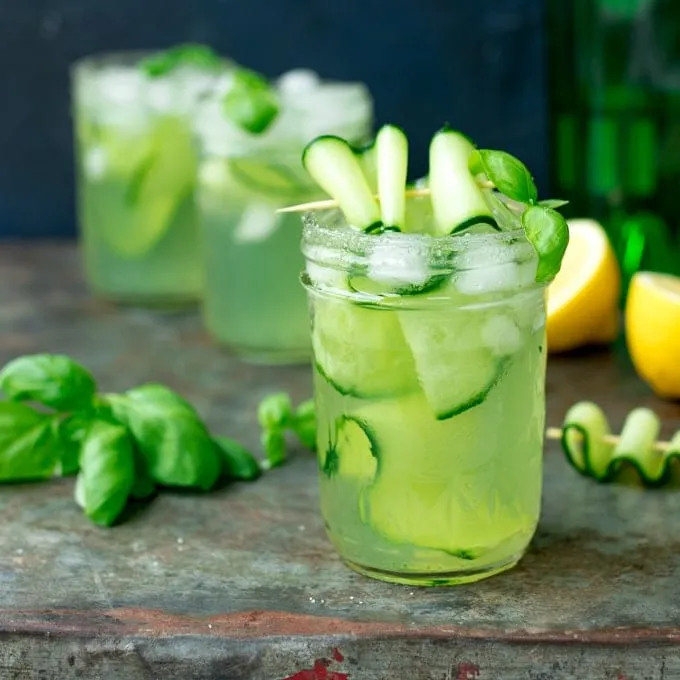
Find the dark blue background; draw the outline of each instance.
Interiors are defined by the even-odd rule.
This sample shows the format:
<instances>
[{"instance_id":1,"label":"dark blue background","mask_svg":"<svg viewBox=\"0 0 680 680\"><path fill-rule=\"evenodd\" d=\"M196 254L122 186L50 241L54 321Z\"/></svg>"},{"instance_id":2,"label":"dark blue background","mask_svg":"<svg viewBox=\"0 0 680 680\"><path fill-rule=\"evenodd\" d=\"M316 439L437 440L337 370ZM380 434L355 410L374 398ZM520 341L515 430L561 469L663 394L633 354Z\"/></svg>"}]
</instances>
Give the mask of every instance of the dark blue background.
<instances>
[{"instance_id":1,"label":"dark blue background","mask_svg":"<svg viewBox=\"0 0 680 680\"><path fill-rule=\"evenodd\" d=\"M542 2L538 0L243 0L0 0L0 237L71 236L75 231L71 121L69 115L69 64L76 58L94 52L113 49L161 47L184 41L204 42L270 77L299 65L314 68L326 77L365 80L375 96L378 123L389 121L403 126L412 141L412 175L424 173L429 136L445 122L466 132L484 147L503 147L524 159L543 186L548 175L543 60Z\"/></svg>"}]
</instances>

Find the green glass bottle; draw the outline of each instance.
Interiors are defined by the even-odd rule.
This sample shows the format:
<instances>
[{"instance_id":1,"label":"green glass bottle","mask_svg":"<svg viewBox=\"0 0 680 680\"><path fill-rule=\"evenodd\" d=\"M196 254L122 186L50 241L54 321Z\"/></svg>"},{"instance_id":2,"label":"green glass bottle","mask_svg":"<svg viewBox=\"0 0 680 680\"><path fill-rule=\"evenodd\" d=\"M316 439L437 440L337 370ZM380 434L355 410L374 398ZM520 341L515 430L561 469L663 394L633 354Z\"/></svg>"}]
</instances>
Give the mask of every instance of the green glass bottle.
<instances>
[{"instance_id":1,"label":"green glass bottle","mask_svg":"<svg viewBox=\"0 0 680 680\"><path fill-rule=\"evenodd\" d=\"M549 87L551 103L552 175L554 193L570 200L565 210L568 216L589 216L600 220L606 227L619 258L625 283L640 269L680 274L680 17L680 0L548 0Z\"/></svg>"}]
</instances>

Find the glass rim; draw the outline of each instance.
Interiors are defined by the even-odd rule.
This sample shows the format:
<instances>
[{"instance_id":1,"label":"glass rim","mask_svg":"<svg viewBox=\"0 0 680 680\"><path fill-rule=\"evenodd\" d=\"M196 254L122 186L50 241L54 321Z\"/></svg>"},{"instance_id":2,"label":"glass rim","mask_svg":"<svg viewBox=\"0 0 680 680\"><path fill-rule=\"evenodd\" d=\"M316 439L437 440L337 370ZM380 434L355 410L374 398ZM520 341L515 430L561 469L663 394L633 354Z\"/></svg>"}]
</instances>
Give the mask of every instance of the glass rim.
<instances>
[{"instance_id":1,"label":"glass rim","mask_svg":"<svg viewBox=\"0 0 680 680\"><path fill-rule=\"evenodd\" d=\"M307 259L320 265L341 269L365 263L374 251L377 243L387 247L398 256L410 253L419 253L429 268L441 271L458 271L484 268L518 261L525 262L539 259L522 229L484 233L469 233L438 236L416 233L386 232L378 236L350 227L341 216L338 208L322 211L309 211L302 214L302 251ZM485 252L497 248L493 262L474 257L475 253Z\"/></svg>"},{"instance_id":2,"label":"glass rim","mask_svg":"<svg viewBox=\"0 0 680 680\"><path fill-rule=\"evenodd\" d=\"M150 56L160 54L170 48L164 47L157 48L137 48L105 50L89 53L73 59L70 64L70 71L74 74L80 74L97 73L105 68L113 66L128 68L136 68L142 60ZM233 62L228 58L220 55L223 64L227 67ZM156 79L163 78L172 74L170 73L153 78ZM203 70L199 68L195 70Z\"/></svg>"}]
</instances>

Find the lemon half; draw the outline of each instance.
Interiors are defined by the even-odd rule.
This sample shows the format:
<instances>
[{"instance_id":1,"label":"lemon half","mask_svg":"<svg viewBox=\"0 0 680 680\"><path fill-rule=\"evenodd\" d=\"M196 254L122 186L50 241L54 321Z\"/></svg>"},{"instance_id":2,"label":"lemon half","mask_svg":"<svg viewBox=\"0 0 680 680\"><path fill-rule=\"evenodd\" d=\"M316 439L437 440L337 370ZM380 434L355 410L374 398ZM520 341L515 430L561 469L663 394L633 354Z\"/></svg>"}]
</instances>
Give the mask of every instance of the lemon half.
<instances>
[{"instance_id":1,"label":"lemon half","mask_svg":"<svg viewBox=\"0 0 680 680\"><path fill-rule=\"evenodd\" d=\"M637 372L659 396L672 399L680 399L680 277L644 272L639 272L631 279L625 312L626 336L629 353Z\"/></svg>"},{"instance_id":2,"label":"lemon half","mask_svg":"<svg viewBox=\"0 0 680 680\"><path fill-rule=\"evenodd\" d=\"M603 228L598 222L588 219L574 219L569 221L570 239L559 273L548 288L547 311L547 326L548 348L549 352L562 352L586 345L605 344L612 342L617 337L620 325L620 317L618 308L621 282L620 272L616 257Z\"/></svg>"}]
</instances>

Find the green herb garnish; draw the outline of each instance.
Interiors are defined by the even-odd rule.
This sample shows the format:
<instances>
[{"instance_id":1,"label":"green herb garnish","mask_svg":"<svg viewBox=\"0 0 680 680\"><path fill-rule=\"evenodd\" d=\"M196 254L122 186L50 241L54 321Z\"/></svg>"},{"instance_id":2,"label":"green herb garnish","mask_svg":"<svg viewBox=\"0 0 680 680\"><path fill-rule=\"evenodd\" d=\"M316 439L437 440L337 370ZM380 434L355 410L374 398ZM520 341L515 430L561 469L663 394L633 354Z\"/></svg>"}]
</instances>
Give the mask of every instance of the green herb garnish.
<instances>
[{"instance_id":1,"label":"green herb garnish","mask_svg":"<svg viewBox=\"0 0 680 680\"><path fill-rule=\"evenodd\" d=\"M64 355L38 354L18 358L8 363L0 373L0 389L9 400L0 403L0 482L9 482L45 480L57 474L62 476L78 474L75 492L76 499L92 522L109 527L119 519L129 500L148 498L160 487L174 486L206 491L214 487L219 479L255 480L261 471L257 460L236 441L223 437L213 437L195 409L177 393L162 385L146 384L121 394L97 394L94 378L84 367Z\"/></svg>"},{"instance_id":2,"label":"green herb garnish","mask_svg":"<svg viewBox=\"0 0 680 680\"><path fill-rule=\"evenodd\" d=\"M280 465L286 460L286 432L293 432L304 446L315 451L316 427L316 417L314 403L312 399L302 402L293 410L291 400L288 394L280 392L267 396L260 404L258 411L258 420L262 429L261 442L270 468Z\"/></svg>"},{"instance_id":3,"label":"green herb garnish","mask_svg":"<svg viewBox=\"0 0 680 680\"><path fill-rule=\"evenodd\" d=\"M260 134L266 130L278 115L279 109L278 99L274 90L264 76L247 69L239 68L234 73L233 85L225 95L223 102L223 109L226 116L239 127L253 134Z\"/></svg>"},{"instance_id":4,"label":"green herb garnish","mask_svg":"<svg viewBox=\"0 0 680 680\"><path fill-rule=\"evenodd\" d=\"M167 75L177 68L183 66L191 66L206 70L217 70L223 62L220 56L209 47L201 44L189 43L178 45L153 55L141 61L140 66L146 75L153 78Z\"/></svg>"},{"instance_id":5,"label":"green herb garnish","mask_svg":"<svg viewBox=\"0 0 680 680\"><path fill-rule=\"evenodd\" d=\"M539 258L536 281L548 283L553 279L560 268L563 257L569 242L569 232L567 224L563 216L551 208L539 205L529 206L523 213L521 220L526 237L532 245Z\"/></svg>"},{"instance_id":6,"label":"green herb garnish","mask_svg":"<svg viewBox=\"0 0 680 680\"><path fill-rule=\"evenodd\" d=\"M553 280L560 268L569 240L569 232L566 219L554 209L567 205L567 201L559 199L545 199L538 202L538 192L532 176L526 166L518 159L506 152L497 150L479 149L474 152L470 160L470 171L476 175L482 174L503 194L512 200L526 206L521 215L521 223L527 238L536 252L539 260L536 277L536 282L547 283Z\"/></svg>"}]
</instances>

